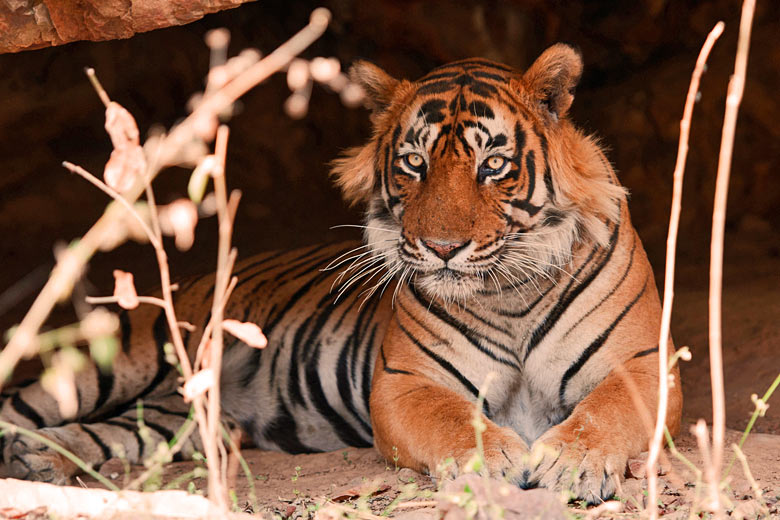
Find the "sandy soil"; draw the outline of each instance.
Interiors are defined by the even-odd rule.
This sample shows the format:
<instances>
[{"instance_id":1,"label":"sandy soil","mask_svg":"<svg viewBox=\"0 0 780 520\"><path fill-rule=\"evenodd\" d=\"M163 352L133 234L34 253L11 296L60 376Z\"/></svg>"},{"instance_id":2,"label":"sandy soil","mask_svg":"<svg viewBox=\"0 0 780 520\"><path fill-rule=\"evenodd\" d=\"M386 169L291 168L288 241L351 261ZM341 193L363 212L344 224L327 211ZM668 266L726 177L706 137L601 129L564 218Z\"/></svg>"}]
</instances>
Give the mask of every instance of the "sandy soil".
<instances>
[{"instance_id":1,"label":"sandy soil","mask_svg":"<svg viewBox=\"0 0 780 520\"><path fill-rule=\"evenodd\" d=\"M437 518L438 511L429 494L437 490L437 483L427 476L405 469L399 469L384 460L372 449L350 449L325 454L294 455L246 449L243 454L254 476L254 500L247 479L240 473L236 481L236 505L240 510L284 518L308 518L316 509L332 503L375 513L412 518L424 517ZM760 433L750 435L743 447L756 488L746 476L738 460L734 463L729 476L726 494L731 502L732 517L754 518L763 501L772 516L780 514L780 471L780 436ZM687 518L692 504L702 501L696 474L673 455L662 466L660 481L662 512L667 518ZM639 513L645 506L646 481L642 476L641 458L633 461L618 496L624 504L624 513ZM700 469L704 466L694 437L686 429L675 441L679 453ZM194 463L182 462L169 465L163 475L163 482L171 482L191 471ZM120 461L110 461L100 472L120 485L125 477ZM726 440L728 445L738 441L742 432L729 429ZM90 478L82 477L82 482L89 486L100 486ZM205 487L204 479L194 479L196 489ZM726 459L727 465L733 458L733 451L729 450ZM141 471L134 469L128 478L136 476ZM570 503L570 509L576 511L580 506ZM188 479L178 487L186 490ZM415 502L421 502L424 507L414 507ZM762 498L758 499L756 489L761 491Z\"/></svg>"}]
</instances>

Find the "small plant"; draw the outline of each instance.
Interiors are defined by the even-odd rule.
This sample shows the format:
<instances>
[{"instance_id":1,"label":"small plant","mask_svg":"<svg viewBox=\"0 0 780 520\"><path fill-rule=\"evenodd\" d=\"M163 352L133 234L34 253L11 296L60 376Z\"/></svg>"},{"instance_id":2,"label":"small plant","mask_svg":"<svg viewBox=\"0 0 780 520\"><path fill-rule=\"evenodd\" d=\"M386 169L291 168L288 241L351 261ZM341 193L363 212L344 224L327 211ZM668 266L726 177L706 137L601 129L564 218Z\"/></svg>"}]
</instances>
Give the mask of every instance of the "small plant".
<instances>
[{"instance_id":1,"label":"small plant","mask_svg":"<svg viewBox=\"0 0 780 520\"><path fill-rule=\"evenodd\" d=\"M393 454L392 459L394 463L395 467L395 471L398 472L400 468L399 467L398 462L400 457L398 453L398 449L396 445L392 447Z\"/></svg>"}]
</instances>

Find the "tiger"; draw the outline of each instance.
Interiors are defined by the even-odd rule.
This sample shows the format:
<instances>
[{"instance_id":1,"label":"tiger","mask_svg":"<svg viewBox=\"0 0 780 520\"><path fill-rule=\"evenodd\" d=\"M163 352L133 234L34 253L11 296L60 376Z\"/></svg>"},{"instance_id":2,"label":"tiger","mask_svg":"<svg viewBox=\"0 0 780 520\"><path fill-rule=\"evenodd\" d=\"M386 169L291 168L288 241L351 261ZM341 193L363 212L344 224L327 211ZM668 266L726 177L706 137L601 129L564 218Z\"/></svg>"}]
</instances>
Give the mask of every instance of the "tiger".
<instances>
[{"instance_id":1,"label":"tiger","mask_svg":"<svg viewBox=\"0 0 780 520\"><path fill-rule=\"evenodd\" d=\"M364 242L311 246L296 250L265 253L236 264L237 282L224 316L259 325L269 340L266 349L252 349L236 338L226 341L221 378L222 412L261 449L306 453L374 445L381 455L403 467L433 474L447 460L451 477L469 470L478 445L473 418L480 417L481 471L524 488L545 487L593 503L612 497L630 459L647 447L658 405L660 304L652 270L629 215L626 192L596 138L578 129L568 116L584 65L579 50L557 43L542 53L525 72L485 59L471 58L439 66L417 81L399 80L367 61L354 62L349 77L365 91L373 131L366 144L348 149L332 165L332 175L348 203L365 206ZM63 419L53 398L36 381L4 393L0 417L56 442L96 468L119 452L133 465L151 456L159 442L170 442L190 410L177 393L178 374L163 350L170 337L163 311L151 305L120 313L119 348L111 373L90 367L78 376L78 411L74 420ZM79 471L71 461L30 436L8 434L0 438L3 475L64 484ZM182 283L174 295L178 317L194 326L183 335L191 357L208 320L215 276L208 275ZM673 369L666 424L673 435L679 430L682 402L678 371ZM202 448L196 433L187 439L174 459L186 459Z\"/></svg>"}]
</instances>

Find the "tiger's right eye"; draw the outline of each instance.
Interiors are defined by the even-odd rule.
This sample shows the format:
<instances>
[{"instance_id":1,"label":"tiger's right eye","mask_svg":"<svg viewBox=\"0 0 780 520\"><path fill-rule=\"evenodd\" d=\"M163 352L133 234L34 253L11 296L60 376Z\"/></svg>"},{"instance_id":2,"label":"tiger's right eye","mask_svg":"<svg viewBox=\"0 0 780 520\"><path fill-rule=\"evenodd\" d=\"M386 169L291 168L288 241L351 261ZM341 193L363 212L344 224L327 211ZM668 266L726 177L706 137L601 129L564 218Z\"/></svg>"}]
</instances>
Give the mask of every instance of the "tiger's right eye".
<instances>
[{"instance_id":1,"label":"tiger's right eye","mask_svg":"<svg viewBox=\"0 0 780 520\"><path fill-rule=\"evenodd\" d=\"M410 153L403 156L403 160L406 165L411 169L415 171L419 171L423 170L425 165L425 161L422 156L416 153Z\"/></svg>"}]
</instances>

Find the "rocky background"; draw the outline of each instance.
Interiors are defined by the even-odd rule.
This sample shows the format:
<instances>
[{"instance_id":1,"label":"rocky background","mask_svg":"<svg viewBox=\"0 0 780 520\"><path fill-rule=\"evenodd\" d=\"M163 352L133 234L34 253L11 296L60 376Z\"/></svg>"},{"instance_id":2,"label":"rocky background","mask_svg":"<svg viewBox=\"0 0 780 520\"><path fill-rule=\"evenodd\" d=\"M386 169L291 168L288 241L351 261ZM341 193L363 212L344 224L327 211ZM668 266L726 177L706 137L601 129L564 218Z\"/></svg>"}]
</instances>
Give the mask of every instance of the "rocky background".
<instances>
[{"instance_id":1,"label":"rocky background","mask_svg":"<svg viewBox=\"0 0 780 520\"><path fill-rule=\"evenodd\" d=\"M712 200L727 82L733 69L740 5L732 1L643 0L638 2L394 0L327 0L317 3L300 0L265 0L207 16L192 24L144 33L125 40L72 43L51 48L0 55L0 236L0 328L4 329L19 320L52 265L54 244L80 236L104 209L106 196L59 166L66 159L99 174L112 148L103 128L103 107L82 71L92 65L111 96L134 114L143 134L155 123L168 126L185 114L188 97L202 88L209 57L202 38L209 29L226 26L232 33L231 55L251 46L267 53L305 24L312 9L323 4L333 12L332 26L305 56L337 56L345 66L359 58L370 59L398 77L416 78L443 62L479 55L525 69L544 48L560 40L578 45L587 64L571 115L585 129L602 137L622 181L630 189L633 218L657 271L662 269L679 123L692 67L705 36L718 20L726 21L726 31L712 53L694 118L686 177L680 245L680 283L699 290L706 285ZM330 226L360 222L359 210L346 208L328 178L328 163L343 149L360 143L369 133L366 111L343 108L337 97L316 86L308 115L301 121L290 120L281 108L289 93L282 74L247 95L232 123L227 165L229 184L244 191L234 239L242 258L262 250L358 236L357 231ZM766 287L779 287L775 263L780 255L780 237L774 230L780 222L780 184L775 177L780 165L780 111L776 94L780 79L780 18L772 1L758 1L746 88L738 125L728 211L727 282L737 284L747 273ZM94 294L110 293L112 268L134 271L139 286L153 287L158 281L152 251L131 243L96 259L81 290ZM172 254L173 271L180 275L211 270L214 266L216 234L213 218L199 224L198 245L188 254ZM185 194L187 173L171 171L154 184L163 203ZM24 0L4 0L0 15L8 23L15 5L30 4ZM776 312L755 326L765 340L766 330ZM777 373L777 357L773 355L767 374ZM118 36L128 36L137 31L123 32L109 24Z\"/></svg>"}]
</instances>

